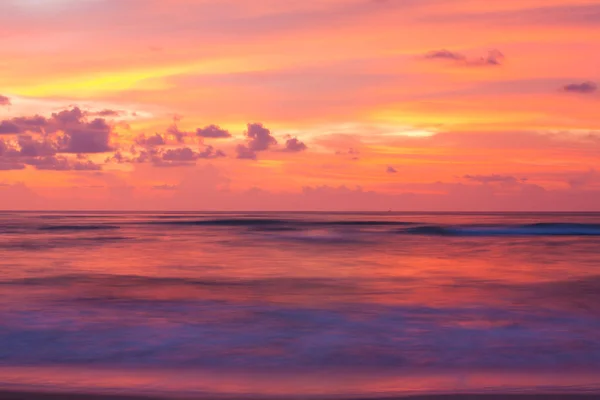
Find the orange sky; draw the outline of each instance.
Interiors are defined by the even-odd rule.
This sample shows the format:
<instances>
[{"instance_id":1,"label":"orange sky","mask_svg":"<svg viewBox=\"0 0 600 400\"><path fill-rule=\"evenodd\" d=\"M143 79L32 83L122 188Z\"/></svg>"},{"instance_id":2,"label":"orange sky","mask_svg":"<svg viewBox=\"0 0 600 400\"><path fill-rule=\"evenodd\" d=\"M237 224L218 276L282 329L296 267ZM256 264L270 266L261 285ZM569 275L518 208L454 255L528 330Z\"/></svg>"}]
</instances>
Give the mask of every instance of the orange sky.
<instances>
[{"instance_id":1,"label":"orange sky","mask_svg":"<svg viewBox=\"0 0 600 400\"><path fill-rule=\"evenodd\" d=\"M600 0L307 0L300 2L270 0L2 0L0 10L0 209L204 209L517 210L600 210L600 92L595 83L600 80Z\"/></svg>"}]
</instances>

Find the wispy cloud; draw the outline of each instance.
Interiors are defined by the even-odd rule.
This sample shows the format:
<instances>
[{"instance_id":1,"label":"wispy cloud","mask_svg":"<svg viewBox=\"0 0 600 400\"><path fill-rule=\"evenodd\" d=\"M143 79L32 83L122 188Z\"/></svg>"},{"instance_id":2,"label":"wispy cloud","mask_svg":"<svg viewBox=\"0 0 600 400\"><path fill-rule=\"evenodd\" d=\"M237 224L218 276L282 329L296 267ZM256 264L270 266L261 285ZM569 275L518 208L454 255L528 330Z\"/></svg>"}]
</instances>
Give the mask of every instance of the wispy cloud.
<instances>
[{"instance_id":1,"label":"wispy cloud","mask_svg":"<svg viewBox=\"0 0 600 400\"><path fill-rule=\"evenodd\" d=\"M465 175L464 179L471 181L480 183L485 184L496 183L507 184L511 185L526 181L528 179L522 178L517 178L513 176L496 174L492 174L490 175Z\"/></svg>"},{"instance_id":2,"label":"wispy cloud","mask_svg":"<svg viewBox=\"0 0 600 400\"><path fill-rule=\"evenodd\" d=\"M501 65L505 57L503 53L496 49L490 50L486 56L475 58L470 58L461 53L451 51L444 49L440 50L436 50L425 53L424 58L430 60L448 60L464 66L497 66Z\"/></svg>"}]
</instances>

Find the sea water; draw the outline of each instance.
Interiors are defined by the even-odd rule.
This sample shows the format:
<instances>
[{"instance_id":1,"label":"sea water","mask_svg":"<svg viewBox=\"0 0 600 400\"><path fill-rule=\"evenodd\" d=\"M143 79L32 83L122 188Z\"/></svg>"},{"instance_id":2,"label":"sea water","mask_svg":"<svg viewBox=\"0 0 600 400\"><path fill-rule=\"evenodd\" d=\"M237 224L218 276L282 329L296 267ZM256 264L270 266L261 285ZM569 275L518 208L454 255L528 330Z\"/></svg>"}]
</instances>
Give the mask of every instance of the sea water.
<instances>
[{"instance_id":1,"label":"sea water","mask_svg":"<svg viewBox=\"0 0 600 400\"><path fill-rule=\"evenodd\" d=\"M336 213L103 213L0 212L0 385L7 388L152 393L277 396L357 396L423 392L585 391L600 389L600 214Z\"/></svg>"}]
</instances>

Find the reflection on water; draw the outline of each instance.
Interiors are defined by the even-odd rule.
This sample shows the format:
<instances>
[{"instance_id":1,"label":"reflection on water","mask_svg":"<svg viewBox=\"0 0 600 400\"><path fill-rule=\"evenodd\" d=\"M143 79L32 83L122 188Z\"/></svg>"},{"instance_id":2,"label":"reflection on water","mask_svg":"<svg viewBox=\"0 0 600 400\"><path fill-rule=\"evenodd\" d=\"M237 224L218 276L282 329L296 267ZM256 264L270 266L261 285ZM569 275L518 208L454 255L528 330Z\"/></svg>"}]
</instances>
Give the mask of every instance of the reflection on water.
<instances>
[{"instance_id":1,"label":"reflection on water","mask_svg":"<svg viewBox=\"0 0 600 400\"><path fill-rule=\"evenodd\" d=\"M422 391L445 391L560 386L583 390L599 383L600 357L600 215L592 214L251 214L112 214L0 213L0 344L0 365L4 384L70 386L74 380L64 378L77 371L84 389L166 390L277 394L304 392L308 394L359 394Z\"/></svg>"}]
</instances>

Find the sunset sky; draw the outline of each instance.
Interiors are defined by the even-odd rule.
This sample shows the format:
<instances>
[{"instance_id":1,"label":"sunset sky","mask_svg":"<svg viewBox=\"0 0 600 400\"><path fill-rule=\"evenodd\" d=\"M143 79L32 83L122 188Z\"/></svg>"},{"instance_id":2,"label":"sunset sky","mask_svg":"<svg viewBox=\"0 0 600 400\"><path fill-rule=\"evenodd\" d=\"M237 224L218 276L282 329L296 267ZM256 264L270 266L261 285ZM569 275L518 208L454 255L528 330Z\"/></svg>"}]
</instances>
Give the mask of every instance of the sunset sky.
<instances>
[{"instance_id":1,"label":"sunset sky","mask_svg":"<svg viewBox=\"0 0 600 400\"><path fill-rule=\"evenodd\" d=\"M600 210L600 36L600 1L586 0L115 0L1 0L0 13L0 209L345 210Z\"/></svg>"}]
</instances>

